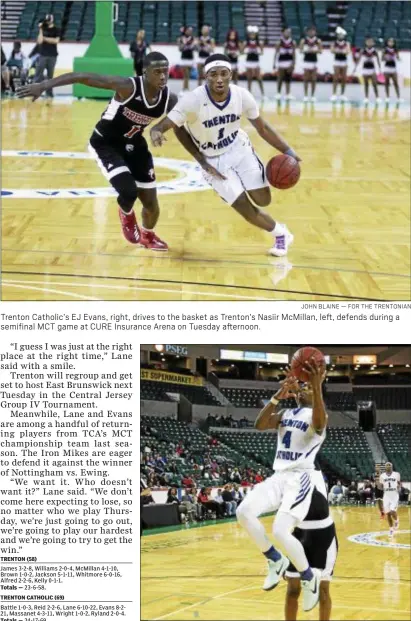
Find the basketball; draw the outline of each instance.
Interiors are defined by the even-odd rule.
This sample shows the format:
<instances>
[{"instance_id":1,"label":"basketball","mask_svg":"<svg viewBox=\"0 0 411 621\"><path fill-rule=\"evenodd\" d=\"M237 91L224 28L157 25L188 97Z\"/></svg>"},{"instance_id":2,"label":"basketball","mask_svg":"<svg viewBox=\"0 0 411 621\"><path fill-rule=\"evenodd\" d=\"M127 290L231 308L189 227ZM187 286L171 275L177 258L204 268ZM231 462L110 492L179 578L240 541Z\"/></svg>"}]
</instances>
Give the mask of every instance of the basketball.
<instances>
[{"instance_id":1,"label":"basketball","mask_svg":"<svg viewBox=\"0 0 411 621\"><path fill-rule=\"evenodd\" d=\"M291 363L291 371L294 376L299 380L304 382L308 381L309 377L304 368L304 364L308 361L313 358L319 364L325 365L325 359L323 353L319 350L315 348L311 347L305 347L298 349L293 356Z\"/></svg>"},{"instance_id":2,"label":"basketball","mask_svg":"<svg viewBox=\"0 0 411 621\"><path fill-rule=\"evenodd\" d=\"M278 189L287 189L293 187L298 181L300 177L300 167L298 161L289 155L281 154L270 159L266 167L266 173L269 184Z\"/></svg>"}]
</instances>

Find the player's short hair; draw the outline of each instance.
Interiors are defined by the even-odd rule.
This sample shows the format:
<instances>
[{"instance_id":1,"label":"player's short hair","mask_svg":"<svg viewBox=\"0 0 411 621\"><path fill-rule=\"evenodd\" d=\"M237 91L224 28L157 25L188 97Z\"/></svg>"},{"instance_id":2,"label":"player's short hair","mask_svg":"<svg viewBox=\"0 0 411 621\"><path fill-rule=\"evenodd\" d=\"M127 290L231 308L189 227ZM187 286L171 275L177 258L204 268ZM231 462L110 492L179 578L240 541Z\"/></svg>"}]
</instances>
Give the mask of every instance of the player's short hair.
<instances>
[{"instance_id":1,"label":"player's short hair","mask_svg":"<svg viewBox=\"0 0 411 621\"><path fill-rule=\"evenodd\" d=\"M146 55L143 60L143 67L145 68L149 67L151 63L161 61L169 62L166 56L163 54L159 52L154 51Z\"/></svg>"},{"instance_id":2,"label":"player's short hair","mask_svg":"<svg viewBox=\"0 0 411 621\"><path fill-rule=\"evenodd\" d=\"M218 53L210 55L206 60L205 65L206 68L211 62L218 61L224 61L230 63L230 59L226 55Z\"/></svg>"}]
</instances>

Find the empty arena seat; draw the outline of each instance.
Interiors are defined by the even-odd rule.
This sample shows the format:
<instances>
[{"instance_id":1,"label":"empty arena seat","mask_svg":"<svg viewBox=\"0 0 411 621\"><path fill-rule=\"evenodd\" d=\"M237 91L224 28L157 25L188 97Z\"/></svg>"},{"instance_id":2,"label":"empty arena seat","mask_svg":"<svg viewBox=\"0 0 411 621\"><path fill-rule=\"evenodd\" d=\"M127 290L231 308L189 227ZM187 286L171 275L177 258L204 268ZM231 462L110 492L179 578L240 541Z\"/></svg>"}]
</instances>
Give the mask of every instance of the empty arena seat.
<instances>
[{"instance_id":1,"label":"empty arena seat","mask_svg":"<svg viewBox=\"0 0 411 621\"><path fill-rule=\"evenodd\" d=\"M209 391L206 387L200 386L187 386L177 383L152 381L150 380L141 380L140 387L141 399L152 400L166 401L170 400L166 393L183 394L191 403L203 405L221 405L220 401L213 395Z\"/></svg>"},{"instance_id":2,"label":"empty arena seat","mask_svg":"<svg viewBox=\"0 0 411 621\"><path fill-rule=\"evenodd\" d=\"M377 430L378 436L388 458L393 464L394 470L400 472L402 480L411 480L411 457L410 453L411 441L411 424L377 424Z\"/></svg>"}]
</instances>

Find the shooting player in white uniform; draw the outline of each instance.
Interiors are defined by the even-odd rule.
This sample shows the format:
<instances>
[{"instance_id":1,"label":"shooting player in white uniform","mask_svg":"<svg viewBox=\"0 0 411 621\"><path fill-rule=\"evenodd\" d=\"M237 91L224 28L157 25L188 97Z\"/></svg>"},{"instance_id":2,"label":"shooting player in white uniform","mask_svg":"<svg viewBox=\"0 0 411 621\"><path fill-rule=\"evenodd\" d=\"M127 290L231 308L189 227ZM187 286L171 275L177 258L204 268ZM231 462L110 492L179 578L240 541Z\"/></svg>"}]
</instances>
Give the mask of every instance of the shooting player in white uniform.
<instances>
[{"instance_id":1,"label":"shooting player in white uniform","mask_svg":"<svg viewBox=\"0 0 411 621\"><path fill-rule=\"evenodd\" d=\"M260 430L277 429L277 449L274 465L274 475L255 486L237 509L237 518L242 525L268 560L268 574L263 587L267 591L276 586L291 562L300 575L303 592L303 606L305 611L309 611L316 606L319 600L321 570L310 567L302 544L293 534L294 528L305 519L310 507L314 490L313 474L315 470L314 461L325 438L326 433L327 415L322 395L322 384L325 377L325 368L312 360L304 366L309 376L309 385L301 389L296 379L289 374L281 387L260 413L255 422L255 427ZM264 513L278 511L272 527L275 544L281 551L272 545L258 517ZM285 410L281 409L280 401L294 395L298 404L298 408Z\"/></svg>"}]
</instances>

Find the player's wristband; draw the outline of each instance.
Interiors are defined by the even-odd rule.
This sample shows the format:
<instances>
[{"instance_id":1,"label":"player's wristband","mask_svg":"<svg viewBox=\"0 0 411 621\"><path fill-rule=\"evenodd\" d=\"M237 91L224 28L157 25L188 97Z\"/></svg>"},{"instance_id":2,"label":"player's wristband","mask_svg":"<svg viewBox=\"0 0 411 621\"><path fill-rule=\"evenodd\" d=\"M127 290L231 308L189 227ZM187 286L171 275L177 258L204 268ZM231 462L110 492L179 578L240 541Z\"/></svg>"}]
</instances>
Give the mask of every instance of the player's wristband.
<instances>
[{"instance_id":1,"label":"player's wristband","mask_svg":"<svg viewBox=\"0 0 411 621\"><path fill-rule=\"evenodd\" d=\"M288 150L283 153L286 155L288 155L296 159L297 156L295 152L292 148L289 148Z\"/></svg>"},{"instance_id":2,"label":"player's wristband","mask_svg":"<svg viewBox=\"0 0 411 621\"><path fill-rule=\"evenodd\" d=\"M270 400L270 401L275 407L279 402L279 400L278 400L273 396Z\"/></svg>"}]
</instances>

